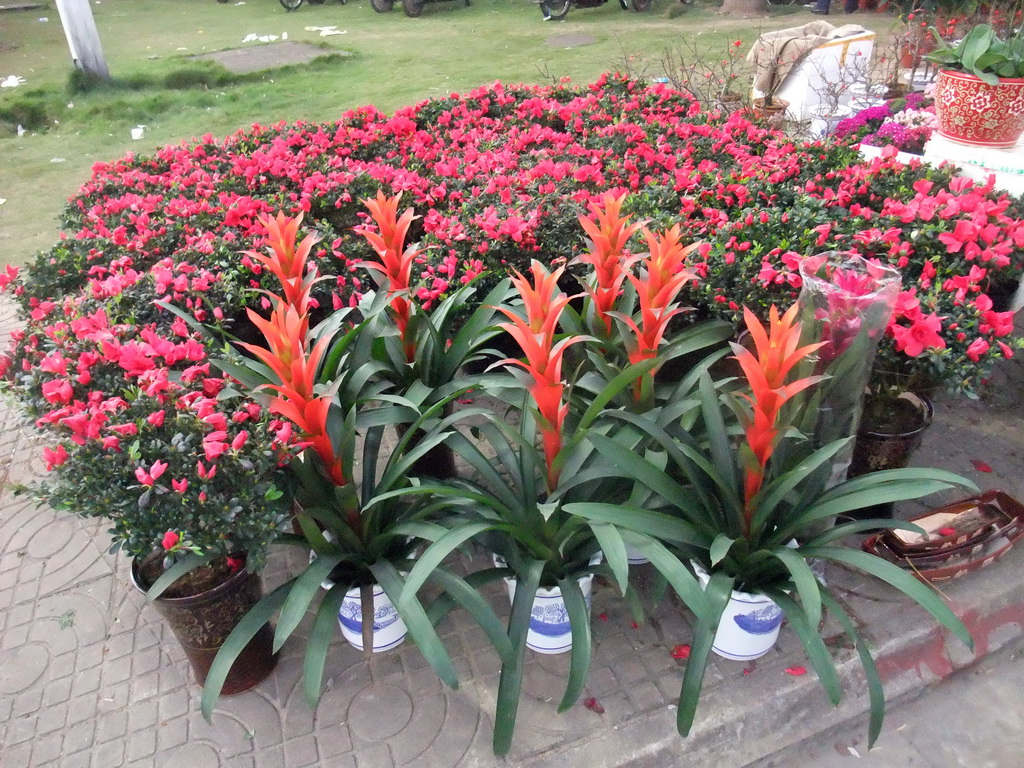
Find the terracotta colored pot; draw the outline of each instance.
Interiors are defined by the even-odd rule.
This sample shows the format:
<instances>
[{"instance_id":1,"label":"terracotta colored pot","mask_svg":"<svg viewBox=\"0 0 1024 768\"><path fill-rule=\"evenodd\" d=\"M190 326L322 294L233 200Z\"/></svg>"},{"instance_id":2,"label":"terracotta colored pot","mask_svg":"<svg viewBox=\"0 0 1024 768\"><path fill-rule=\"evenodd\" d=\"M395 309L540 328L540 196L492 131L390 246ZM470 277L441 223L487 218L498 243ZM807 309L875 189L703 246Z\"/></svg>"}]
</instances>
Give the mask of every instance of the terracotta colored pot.
<instances>
[{"instance_id":1,"label":"terracotta colored pot","mask_svg":"<svg viewBox=\"0 0 1024 768\"><path fill-rule=\"evenodd\" d=\"M259 575L247 571L243 568L220 585L196 595L170 598L158 597L152 603L168 623L186 654L198 683L204 685L214 659L227 637L241 619L262 598L262 589ZM228 673L222 691L222 695L232 695L246 691L263 681L275 668L278 658L273 652L273 633L269 625L264 625L242 651ZM141 591L146 591L140 580L137 560L133 562L131 572L133 584Z\"/></svg>"},{"instance_id":2,"label":"terracotta colored pot","mask_svg":"<svg viewBox=\"0 0 1024 768\"><path fill-rule=\"evenodd\" d=\"M971 74L940 68L937 80L935 99L940 135L954 141L974 146L1013 147L1024 132L1024 78L1002 78L994 87Z\"/></svg>"},{"instance_id":3,"label":"terracotta colored pot","mask_svg":"<svg viewBox=\"0 0 1024 768\"><path fill-rule=\"evenodd\" d=\"M767 105L762 97L754 100L751 110L753 117L766 123L769 128L780 129L784 124L787 111L790 105L788 101L775 97L771 105Z\"/></svg>"}]
</instances>

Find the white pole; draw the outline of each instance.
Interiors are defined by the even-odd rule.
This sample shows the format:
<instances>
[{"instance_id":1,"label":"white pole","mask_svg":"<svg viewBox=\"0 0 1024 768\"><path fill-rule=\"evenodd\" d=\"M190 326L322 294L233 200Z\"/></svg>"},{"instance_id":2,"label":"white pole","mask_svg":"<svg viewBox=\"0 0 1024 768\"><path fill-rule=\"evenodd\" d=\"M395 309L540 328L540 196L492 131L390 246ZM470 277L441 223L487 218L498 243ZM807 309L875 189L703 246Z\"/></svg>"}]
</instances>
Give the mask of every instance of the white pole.
<instances>
[{"instance_id":1,"label":"white pole","mask_svg":"<svg viewBox=\"0 0 1024 768\"><path fill-rule=\"evenodd\" d=\"M68 43L72 59L76 68L103 79L111 79L102 50L99 36L88 0L55 0Z\"/></svg>"}]
</instances>

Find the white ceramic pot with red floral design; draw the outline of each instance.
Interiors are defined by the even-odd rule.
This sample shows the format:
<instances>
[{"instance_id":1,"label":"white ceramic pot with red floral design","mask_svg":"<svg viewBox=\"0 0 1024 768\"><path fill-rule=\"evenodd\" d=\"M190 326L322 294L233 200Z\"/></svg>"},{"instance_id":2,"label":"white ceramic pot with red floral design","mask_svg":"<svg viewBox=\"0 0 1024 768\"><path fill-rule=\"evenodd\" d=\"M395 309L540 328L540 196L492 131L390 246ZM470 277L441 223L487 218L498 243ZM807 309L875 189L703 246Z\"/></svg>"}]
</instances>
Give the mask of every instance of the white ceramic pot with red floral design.
<instances>
[{"instance_id":1,"label":"white ceramic pot with red floral design","mask_svg":"<svg viewBox=\"0 0 1024 768\"><path fill-rule=\"evenodd\" d=\"M935 103L940 135L948 139L969 145L1002 148L1014 146L1024 131L1024 78L1001 78L996 85L990 85L974 75L952 70L940 69L936 83Z\"/></svg>"}]
</instances>

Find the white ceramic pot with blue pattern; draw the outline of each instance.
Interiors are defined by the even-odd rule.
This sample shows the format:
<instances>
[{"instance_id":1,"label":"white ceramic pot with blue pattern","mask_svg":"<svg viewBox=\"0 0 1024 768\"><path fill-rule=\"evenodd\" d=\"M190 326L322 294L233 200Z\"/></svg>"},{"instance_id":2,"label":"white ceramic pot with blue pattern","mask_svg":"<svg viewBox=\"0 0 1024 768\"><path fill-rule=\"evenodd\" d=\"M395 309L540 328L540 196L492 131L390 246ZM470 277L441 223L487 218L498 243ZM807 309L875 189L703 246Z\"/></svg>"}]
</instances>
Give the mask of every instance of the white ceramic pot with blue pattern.
<instances>
[{"instance_id":1,"label":"white ceramic pot with blue pattern","mask_svg":"<svg viewBox=\"0 0 1024 768\"><path fill-rule=\"evenodd\" d=\"M731 660L748 661L762 657L775 645L783 619L783 613L776 603L764 595L742 592L734 590L722 616L711 649L718 655ZM693 563L694 571L705 589L710 577L699 564Z\"/></svg>"},{"instance_id":2,"label":"white ceramic pot with blue pattern","mask_svg":"<svg viewBox=\"0 0 1024 768\"><path fill-rule=\"evenodd\" d=\"M373 584L374 619L373 624L373 653L386 651L396 647L402 643L409 631L390 599L379 585ZM338 620L344 639L359 651L363 649L360 587L353 587L346 594L339 610ZM334 581L327 577L321 583L321 589L330 590L334 585ZM317 558L316 553L311 551L309 555L310 563ZM327 531L324 537L333 542L333 536Z\"/></svg>"},{"instance_id":3,"label":"white ceramic pot with blue pattern","mask_svg":"<svg viewBox=\"0 0 1024 768\"><path fill-rule=\"evenodd\" d=\"M382 652L395 648L403 642L408 632L407 628L396 608L379 585L373 584L373 653ZM339 623L343 637L351 645L359 650L363 650L360 587L354 587L347 592L339 610Z\"/></svg>"},{"instance_id":4,"label":"white ceramic pot with blue pattern","mask_svg":"<svg viewBox=\"0 0 1024 768\"><path fill-rule=\"evenodd\" d=\"M533 603L526 643L527 648L542 654L560 654L572 649L571 627L568 612L559 587L538 589ZM591 601L593 574L577 579L589 610ZM510 601L514 601L516 588L516 579L505 578ZM603 554L598 551L590 561L591 566L601 562ZM496 567L505 567L505 561L495 554L493 557Z\"/></svg>"},{"instance_id":5,"label":"white ceramic pot with blue pattern","mask_svg":"<svg viewBox=\"0 0 1024 768\"><path fill-rule=\"evenodd\" d=\"M627 559L629 565L642 565L647 564L651 561L643 552L636 548L626 544L625 547Z\"/></svg>"}]
</instances>

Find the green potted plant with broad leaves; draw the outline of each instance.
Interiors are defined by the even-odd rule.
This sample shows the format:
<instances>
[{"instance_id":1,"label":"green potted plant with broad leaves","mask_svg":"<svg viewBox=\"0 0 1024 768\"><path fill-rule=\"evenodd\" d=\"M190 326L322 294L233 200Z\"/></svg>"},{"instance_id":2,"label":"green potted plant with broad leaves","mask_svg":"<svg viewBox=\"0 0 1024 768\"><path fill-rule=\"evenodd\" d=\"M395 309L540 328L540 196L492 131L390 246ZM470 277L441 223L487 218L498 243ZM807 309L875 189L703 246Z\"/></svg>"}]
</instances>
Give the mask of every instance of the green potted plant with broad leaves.
<instances>
[{"instance_id":1,"label":"green potted plant with broad leaves","mask_svg":"<svg viewBox=\"0 0 1024 768\"><path fill-rule=\"evenodd\" d=\"M390 385L389 391L412 398L422 412L445 400L445 413L450 414L452 395L470 392L480 384L482 376L469 373L466 367L497 356L485 346L499 331L494 325L497 307L510 298L510 281L502 280L481 300L477 294L475 278L439 301L435 299L421 300L413 282L413 266L422 252L413 245L406 246L405 241L410 226L415 217L412 207L397 215L401 194L389 198L379 191L376 198L363 200L377 228L365 226L358 228L377 254L378 260L362 262L388 300L388 310L374 314L367 333L373 340L370 353L378 368L376 376ZM419 461L417 471L428 476L443 479L455 476L454 456L447 444L441 443Z\"/></svg>"},{"instance_id":2,"label":"green potted plant with broad leaves","mask_svg":"<svg viewBox=\"0 0 1024 768\"><path fill-rule=\"evenodd\" d=\"M846 522L823 530L822 522L870 505L919 497L956 486L974 487L968 480L938 469L886 470L827 488L827 477L817 471L849 442L839 439L814 451L777 452L781 442L806 439L780 416L788 399L820 382L820 376L789 381L792 368L820 345L799 346L800 329L795 306L781 317L772 306L768 333L748 311L746 321L754 351L733 345L747 388L732 392L703 373L691 409L678 423L665 427L644 416L621 411L609 415L648 435L647 454L606 434L592 433L588 439L618 472L654 493L656 503L641 507L593 502L567 504L564 510L604 529L604 539L614 538L609 527L626 543L645 552L696 616L696 628L679 698L678 730L686 736L693 722L710 651L732 658L753 659L769 650L784 615L798 637L832 702L838 704L842 691L832 657L818 629L824 607L831 611L852 641L865 670L871 707L869 737L873 744L882 726L885 697L870 651L845 610L814 572L808 560L832 561L879 578L913 599L970 647L969 632L933 591L895 566L869 554L836 544L844 537L881 526L917 530L916 526L889 520ZM626 564L621 547L603 546L611 568L624 588ZM773 459L785 455L803 456L792 464L782 465ZM760 604L753 608L736 604L735 598Z\"/></svg>"},{"instance_id":3,"label":"green potted plant with broad leaves","mask_svg":"<svg viewBox=\"0 0 1024 768\"><path fill-rule=\"evenodd\" d=\"M977 24L961 39L953 43L946 43L934 28L930 29L938 46L924 57L938 67L935 95L935 103L940 135L958 142L977 146L998 147L1013 147L1024 131L1024 114L1015 106L1024 92L1024 38L1019 29L1001 37L990 24Z\"/></svg>"},{"instance_id":4,"label":"green potted plant with broad leaves","mask_svg":"<svg viewBox=\"0 0 1024 768\"><path fill-rule=\"evenodd\" d=\"M264 263L281 279L283 296L271 295L273 310L268 320L250 311L250 319L266 338L266 346L242 344L254 358L235 357L219 364L249 392L268 399L269 410L296 425L306 449L291 465L296 479L296 521L303 535L283 536L280 542L313 550L305 570L269 594L244 617L214 660L203 694L202 711L211 717L225 672L250 638L279 613L274 639L275 651L290 637L324 586L328 587L317 608L305 650L304 691L311 705L319 699L326 653L340 621L346 638L368 655L401 643L403 623L438 675L453 688L458 685L454 667L416 593L429 577L439 584L453 600L466 608L478 621L504 658L511 649L501 624L481 596L464 581L441 565L444 557L483 528L482 524L448 532L432 521L441 504L433 497L434 487L412 474L416 461L449 436L456 417L439 416L456 391L421 412L413 400L388 392L388 382L376 376L382 366L372 361L370 333L376 313L384 311L388 297L367 295L360 307L362 318L349 323L349 312L337 312L315 328L309 329L309 287L317 280L315 268L305 267L310 238L295 248L297 220L280 219L270 224L273 248ZM407 430L393 448L385 445L385 431L402 424Z\"/></svg>"},{"instance_id":5,"label":"green potted plant with broad leaves","mask_svg":"<svg viewBox=\"0 0 1024 768\"><path fill-rule=\"evenodd\" d=\"M512 604L507 630L512 652L503 661L498 690L493 747L497 754L507 754L513 738L527 647L539 653L571 652L569 679L558 710L563 712L576 701L585 683L591 659L589 600L593 575L611 573L601 562L601 531L564 512L566 502L598 499L626 501L629 486L611 473L605 461L583 437L590 431L603 429L597 422L611 401L658 362L655 358L627 368L582 408L578 399L568 402L561 364L568 348L583 341L582 336L555 337L559 316L570 299L556 287L562 269L550 273L534 261L530 281L517 273L513 280L522 297L525 317L503 308L510 321L501 325L522 347L526 359L504 361L516 375L490 378L485 391L510 404L508 413L495 413L472 430L477 440L458 433L449 438L454 449L473 470L472 478L449 482L453 511L447 524L458 530L482 526L477 538L493 553L496 569L475 573L476 583L505 576Z\"/></svg>"}]
</instances>

